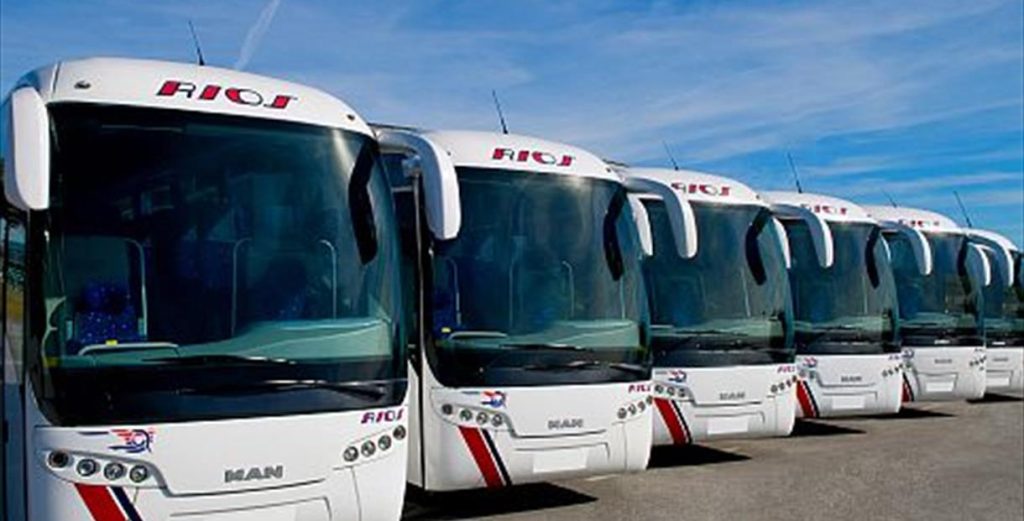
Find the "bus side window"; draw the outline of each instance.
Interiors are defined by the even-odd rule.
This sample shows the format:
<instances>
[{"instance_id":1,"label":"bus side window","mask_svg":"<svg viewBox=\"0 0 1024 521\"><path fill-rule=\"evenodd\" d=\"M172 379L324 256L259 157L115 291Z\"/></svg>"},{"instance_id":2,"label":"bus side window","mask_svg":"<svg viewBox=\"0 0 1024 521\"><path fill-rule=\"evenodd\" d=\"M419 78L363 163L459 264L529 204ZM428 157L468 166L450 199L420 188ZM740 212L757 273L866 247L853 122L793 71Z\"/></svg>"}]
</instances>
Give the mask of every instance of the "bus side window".
<instances>
[{"instance_id":1,"label":"bus side window","mask_svg":"<svg viewBox=\"0 0 1024 521\"><path fill-rule=\"evenodd\" d=\"M25 286L26 282L25 265L25 249L26 239L25 228L18 218L9 215L0 216L0 251L2 286L2 338L3 388L0 408L4 421L4 440L2 461L4 475L0 480L4 487L3 504L10 509L7 513L10 519L23 519L23 506L19 500L20 487L23 483L24 452L23 397L21 390L24 383L24 348Z\"/></svg>"}]
</instances>

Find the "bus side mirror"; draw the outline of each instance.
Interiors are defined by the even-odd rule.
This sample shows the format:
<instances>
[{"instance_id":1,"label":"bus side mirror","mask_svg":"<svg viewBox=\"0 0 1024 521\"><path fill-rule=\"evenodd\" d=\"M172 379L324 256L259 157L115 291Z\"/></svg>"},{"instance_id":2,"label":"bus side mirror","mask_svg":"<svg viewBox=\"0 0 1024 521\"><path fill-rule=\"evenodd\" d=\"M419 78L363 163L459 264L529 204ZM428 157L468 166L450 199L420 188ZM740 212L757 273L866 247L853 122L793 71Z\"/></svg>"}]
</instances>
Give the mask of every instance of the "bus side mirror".
<instances>
[{"instance_id":1,"label":"bus side mirror","mask_svg":"<svg viewBox=\"0 0 1024 521\"><path fill-rule=\"evenodd\" d=\"M652 232L648 213L639 196L632 194L628 194L628 200L632 210L633 217L638 233L639 241L644 257L649 257L653 255L654 251Z\"/></svg>"},{"instance_id":2,"label":"bus side mirror","mask_svg":"<svg viewBox=\"0 0 1024 521\"><path fill-rule=\"evenodd\" d=\"M927 238L921 231L901 223L887 223L895 227L896 231L903 235L910 243L919 271L922 276L927 276L931 274L933 265L933 259L930 244Z\"/></svg>"},{"instance_id":3,"label":"bus side mirror","mask_svg":"<svg viewBox=\"0 0 1024 521\"><path fill-rule=\"evenodd\" d=\"M785 269L790 269L792 265L791 254L788 241L788 236L782 223L776 218L772 216L772 222L775 232L776 237L779 242L781 251L784 261Z\"/></svg>"},{"instance_id":4,"label":"bus side mirror","mask_svg":"<svg viewBox=\"0 0 1024 521\"><path fill-rule=\"evenodd\" d=\"M970 237L971 241L992 250L995 258L995 263L1001 277L1006 283L1008 287L1013 287L1015 279L1015 263L1012 251L1007 248L1002 244L988 238L972 234Z\"/></svg>"},{"instance_id":5,"label":"bus side mirror","mask_svg":"<svg viewBox=\"0 0 1024 521\"><path fill-rule=\"evenodd\" d=\"M685 259L691 259L697 254L698 244L698 236L694 212L689 202L681 193L663 182L637 177L624 176L622 180L628 191L635 193L653 194L659 196L665 204L673 234L678 255Z\"/></svg>"},{"instance_id":6,"label":"bus side mirror","mask_svg":"<svg viewBox=\"0 0 1024 521\"><path fill-rule=\"evenodd\" d=\"M36 90L31 87L22 87L12 92L6 105L3 117L7 132L3 153L5 159L4 184L5 197L14 206L23 210L45 210L49 204L50 151L49 128L49 117L44 103Z\"/></svg>"},{"instance_id":7,"label":"bus side mirror","mask_svg":"<svg viewBox=\"0 0 1024 521\"><path fill-rule=\"evenodd\" d=\"M825 269L831 268L834 263L834 244L830 228L827 222L812 211L801 206L785 204L772 204L772 211L778 214L802 220L807 224L812 240L819 266Z\"/></svg>"},{"instance_id":8,"label":"bus side mirror","mask_svg":"<svg viewBox=\"0 0 1024 521\"><path fill-rule=\"evenodd\" d=\"M991 284L992 278L991 265L983 248L976 244L969 244L966 254L966 266L969 277L983 288Z\"/></svg>"},{"instance_id":9,"label":"bus side mirror","mask_svg":"<svg viewBox=\"0 0 1024 521\"><path fill-rule=\"evenodd\" d=\"M386 153L398 153L411 157L402 163L406 175L420 177L422 181L428 226L438 240L452 240L458 235L461 224L461 208L458 179L453 162L447 152L426 137L416 133L386 129L382 129L377 132L382 151Z\"/></svg>"}]
</instances>

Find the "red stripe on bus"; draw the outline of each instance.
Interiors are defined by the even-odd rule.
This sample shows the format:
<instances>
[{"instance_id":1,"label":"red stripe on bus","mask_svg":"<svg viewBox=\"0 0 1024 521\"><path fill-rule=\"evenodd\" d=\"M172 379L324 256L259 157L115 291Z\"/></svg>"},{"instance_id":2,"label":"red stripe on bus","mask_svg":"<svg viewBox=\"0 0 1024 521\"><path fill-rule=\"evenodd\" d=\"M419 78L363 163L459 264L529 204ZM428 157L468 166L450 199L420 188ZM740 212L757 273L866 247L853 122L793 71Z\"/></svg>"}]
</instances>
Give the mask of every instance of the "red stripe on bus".
<instances>
[{"instance_id":1,"label":"red stripe on bus","mask_svg":"<svg viewBox=\"0 0 1024 521\"><path fill-rule=\"evenodd\" d=\"M692 442L692 434L681 409L680 408L678 402L670 401L670 404L673 408L676 413L681 425L683 429L684 439L684 443L688 444Z\"/></svg>"},{"instance_id":2,"label":"red stripe on bus","mask_svg":"<svg viewBox=\"0 0 1024 521\"><path fill-rule=\"evenodd\" d=\"M797 397L804 415L804 417L811 418L816 417L816 412L810 396L810 392L805 381L801 380L796 387L797 393Z\"/></svg>"},{"instance_id":3,"label":"red stripe on bus","mask_svg":"<svg viewBox=\"0 0 1024 521\"><path fill-rule=\"evenodd\" d=\"M673 443L679 445L686 444L686 436L679 419L676 415L671 403L666 399L656 398L654 401L664 422L668 429L673 440Z\"/></svg>"},{"instance_id":4,"label":"red stripe on bus","mask_svg":"<svg viewBox=\"0 0 1024 521\"><path fill-rule=\"evenodd\" d=\"M83 500L94 521L127 521L123 513L114 500L110 493L108 488L104 486L81 484L75 484L76 489Z\"/></svg>"},{"instance_id":5,"label":"red stripe on bus","mask_svg":"<svg viewBox=\"0 0 1024 521\"><path fill-rule=\"evenodd\" d=\"M465 427L460 426L459 430L485 481L487 488L494 488L502 487L503 482L495 463L492 458L481 433L477 428Z\"/></svg>"},{"instance_id":6,"label":"red stripe on bus","mask_svg":"<svg viewBox=\"0 0 1024 521\"><path fill-rule=\"evenodd\" d=\"M903 396L902 398L904 402L913 402L913 392L906 374L903 374Z\"/></svg>"}]
</instances>

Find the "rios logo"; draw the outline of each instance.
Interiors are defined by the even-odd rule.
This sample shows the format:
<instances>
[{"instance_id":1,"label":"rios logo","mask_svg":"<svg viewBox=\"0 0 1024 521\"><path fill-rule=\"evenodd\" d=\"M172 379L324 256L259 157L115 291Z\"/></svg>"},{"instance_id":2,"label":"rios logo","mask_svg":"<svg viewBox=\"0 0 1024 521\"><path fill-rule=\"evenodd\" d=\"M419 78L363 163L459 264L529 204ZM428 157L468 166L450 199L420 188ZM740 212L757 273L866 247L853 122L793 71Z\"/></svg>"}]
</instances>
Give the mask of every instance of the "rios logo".
<instances>
[{"instance_id":1,"label":"rios logo","mask_svg":"<svg viewBox=\"0 0 1024 521\"><path fill-rule=\"evenodd\" d=\"M226 469L224 472L224 483L251 481L256 480L283 479L284 475L284 469L283 465L275 465L277 466L253 467L246 469Z\"/></svg>"},{"instance_id":2,"label":"rios logo","mask_svg":"<svg viewBox=\"0 0 1024 521\"><path fill-rule=\"evenodd\" d=\"M510 148L499 148L494 149L491 160L505 160L522 163L530 161L540 164L552 166L567 167L571 166L575 158L573 156L564 154L560 156L544 151L521 150L517 151Z\"/></svg>"},{"instance_id":3,"label":"rios logo","mask_svg":"<svg viewBox=\"0 0 1024 521\"><path fill-rule=\"evenodd\" d=\"M212 101L222 96L235 104L249 106L258 106L273 109L286 109L291 101L296 100L298 97L282 94L277 94L271 97L266 97L259 92L248 88L230 87L225 88L219 85L213 84L206 85L201 88L193 83L176 80L166 80L155 95L165 97L183 96L186 98L204 101Z\"/></svg>"}]
</instances>

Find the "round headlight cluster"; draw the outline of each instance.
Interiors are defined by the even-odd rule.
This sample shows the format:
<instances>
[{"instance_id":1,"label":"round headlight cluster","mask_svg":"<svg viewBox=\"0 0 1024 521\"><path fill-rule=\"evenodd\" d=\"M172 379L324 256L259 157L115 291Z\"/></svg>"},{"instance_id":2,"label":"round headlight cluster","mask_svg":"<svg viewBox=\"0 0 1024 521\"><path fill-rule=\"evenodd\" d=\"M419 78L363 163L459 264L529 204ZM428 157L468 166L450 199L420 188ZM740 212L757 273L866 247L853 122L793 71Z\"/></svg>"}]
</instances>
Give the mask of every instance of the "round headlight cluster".
<instances>
[{"instance_id":1,"label":"round headlight cluster","mask_svg":"<svg viewBox=\"0 0 1024 521\"><path fill-rule=\"evenodd\" d=\"M888 368L887 368L882 371L882 376L887 377L894 376L900 374L902 370L903 364L897 364L893 366Z\"/></svg>"},{"instance_id":2,"label":"round headlight cluster","mask_svg":"<svg viewBox=\"0 0 1024 521\"><path fill-rule=\"evenodd\" d=\"M370 439L364 441L360 444L347 447L342 453L342 457L345 462L350 463L357 461L360 457L369 458L379 452L385 452L392 448L396 440L399 441L404 439L407 435L407 430L405 426L396 426L392 432L383 434L376 438L376 440Z\"/></svg>"},{"instance_id":3,"label":"round headlight cluster","mask_svg":"<svg viewBox=\"0 0 1024 521\"><path fill-rule=\"evenodd\" d=\"M506 420L501 413L463 408L458 411L458 419L463 422L470 423L474 423L480 426L490 426L494 428L499 428L505 425ZM440 407L443 415L450 416L455 413L455 407L451 404L444 404Z\"/></svg>"},{"instance_id":4,"label":"round headlight cluster","mask_svg":"<svg viewBox=\"0 0 1024 521\"><path fill-rule=\"evenodd\" d=\"M770 388L771 393L780 393L791 387L796 384L799 380L798 376L794 375L783 380L777 383L772 385Z\"/></svg>"},{"instance_id":5,"label":"round headlight cluster","mask_svg":"<svg viewBox=\"0 0 1024 521\"><path fill-rule=\"evenodd\" d=\"M629 417L635 416L645 411L652 397L648 396L634 403L630 403L619 408L616 414L617 418L621 420L624 420Z\"/></svg>"},{"instance_id":6,"label":"round headlight cluster","mask_svg":"<svg viewBox=\"0 0 1024 521\"><path fill-rule=\"evenodd\" d=\"M110 481L117 481L127 476L133 483L141 483L147 480L151 475L150 470L144 465L138 464L128 467L124 464L119 462L109 462L104 465L92 458L86 457L77 460L75 470L80 477L92 477L101 471L104 478ZM66 453L56 451L48 454L47 461L52 468L61 469L70 466L72 457Z\"/></svg>"}]
</instances>

